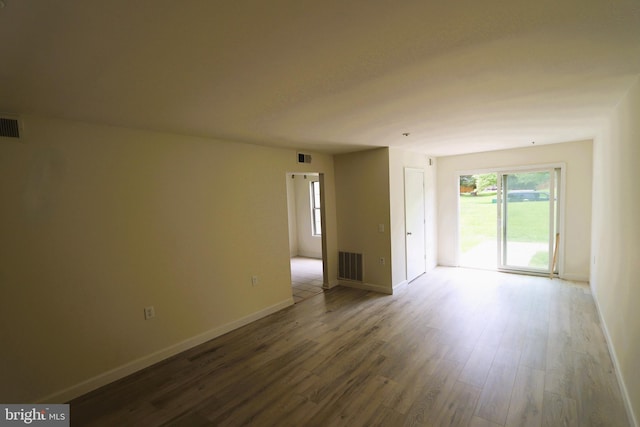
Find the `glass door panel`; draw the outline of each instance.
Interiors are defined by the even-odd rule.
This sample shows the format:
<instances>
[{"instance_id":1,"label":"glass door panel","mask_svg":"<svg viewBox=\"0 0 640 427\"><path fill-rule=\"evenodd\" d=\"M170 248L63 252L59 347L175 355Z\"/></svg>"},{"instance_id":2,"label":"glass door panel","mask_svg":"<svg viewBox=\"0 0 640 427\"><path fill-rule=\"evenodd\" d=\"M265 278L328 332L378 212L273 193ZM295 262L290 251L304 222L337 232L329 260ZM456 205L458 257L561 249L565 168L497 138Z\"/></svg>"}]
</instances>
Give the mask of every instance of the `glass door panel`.
<instances>
[{"instance_id":1,"label":"glass door panel","mask_svg":"<svg viewBox=\"0 0 640 427\"><path fill-rule=\"evenodd\" d=\"M498 214L496 209L497 173L491 173L464 176L473 179L475 187L463 187L461 178L461 188L459 196L459 266L495 270L499 265L496 257L498 241L496 235L496 225Z\"/></svg>"},{"instance_id":2,"label":"glass door panel","mask_svg":"<svg viewBox=\"0 0 640 427\"><path fill-rule=\"evenodd\" d=\"M555 227L555 209L554 205L555 189L555 170L550 170L529 172L502 173L500 181L499 201L501 205L500 238L500 269L539 272L550 272L553 251L552 247Z\"/></svg>"}]
</instances>

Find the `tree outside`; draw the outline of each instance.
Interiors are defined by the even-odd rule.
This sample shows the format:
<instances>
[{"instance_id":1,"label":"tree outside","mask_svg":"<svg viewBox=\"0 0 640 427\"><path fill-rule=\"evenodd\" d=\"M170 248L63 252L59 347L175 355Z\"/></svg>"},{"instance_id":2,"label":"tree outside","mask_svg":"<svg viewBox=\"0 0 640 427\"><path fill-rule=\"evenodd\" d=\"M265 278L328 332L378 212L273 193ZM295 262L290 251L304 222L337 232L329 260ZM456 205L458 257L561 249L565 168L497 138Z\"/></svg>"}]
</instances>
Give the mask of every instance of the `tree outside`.
<instances>
[{"instance_id":1,"label":"tree outside","mask_svg":"<svg viewBox=\"0 0 640 427\"><path fill-rule=\"evenodd\" d=\"M473 176L474 175L461 175L459 180L460 194L465 193L470 193L476 191L476 187L475 180Z\"/></svg>"},{"instance_id":2,"label":"tree outside","mask_svg":"<svg viewBox=\"0 0 640 427\"><path fill-rule=\"evenodd\" d=\"M497 173L490 173L488 174L483 174L473 175L475 182L476 187L480 192L485 191L489 188L489 191L495 191L497 186Z\"/></svg>"}]
</instances>

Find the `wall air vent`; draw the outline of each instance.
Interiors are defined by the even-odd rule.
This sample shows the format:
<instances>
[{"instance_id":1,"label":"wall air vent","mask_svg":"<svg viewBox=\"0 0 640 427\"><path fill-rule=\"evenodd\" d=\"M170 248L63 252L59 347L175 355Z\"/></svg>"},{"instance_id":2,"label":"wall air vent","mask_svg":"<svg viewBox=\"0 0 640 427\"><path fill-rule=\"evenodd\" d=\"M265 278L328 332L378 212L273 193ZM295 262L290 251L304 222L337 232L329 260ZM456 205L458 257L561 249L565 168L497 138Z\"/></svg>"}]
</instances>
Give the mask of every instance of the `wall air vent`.
<instances>
[{"instance_id":1,"label":"wall air vent","mask_svg":"<svg viewBox=\"0 0 640 427\"><path fill-rule=\"evenodd\" d=\"M297 152L298 159L298 163L311 163L312 158L310 154L298 153Z\"/></svg>"},{"instance_id":2,"label":"wall air vent","mask_svg":"<svg viewBox=\"0 0 640 427\"><path fill-rule=\"evenodd\" d=\"M339 251L338 279L343 279L361 282L363 281L363 254Z\"/></svg>"},{"instance_id":3,"label":"wall air vent","mask_svg":"<svg viewBox=\"0 0 640 427\"><path fill-rule=\"evenodd\" d=\"M19 120L15 118L5 117L0 116L0 137L16 138L19 139L20 137L20 124Z\"/></svg>"}]
</instances>

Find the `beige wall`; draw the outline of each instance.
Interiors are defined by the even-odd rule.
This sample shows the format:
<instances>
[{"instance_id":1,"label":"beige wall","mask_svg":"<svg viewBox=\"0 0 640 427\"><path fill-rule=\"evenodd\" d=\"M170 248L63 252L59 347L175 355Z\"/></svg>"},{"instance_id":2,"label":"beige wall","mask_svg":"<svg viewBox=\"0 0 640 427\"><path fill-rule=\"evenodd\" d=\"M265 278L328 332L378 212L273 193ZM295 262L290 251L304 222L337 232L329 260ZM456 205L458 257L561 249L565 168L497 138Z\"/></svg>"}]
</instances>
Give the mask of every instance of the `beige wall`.
<instances>
[{"instance_id":1,"label":"beige wall","mask_svg":"<svg viewBox=\"0 0 640 427\"><path fill-rule=\"evenodd\" d=\"M314 170L325 174L325 189L329 280L335 282L337 275L335 189L332 157L315 154L312 165L298 165L295 151L24 116L25 138L22 142L4 141L0 144L0 281L2 293L0 300L0 402L31 402L49 396L48 401L63 401L291 303L286 183L285 172ZM142 308L154 304L157 318L145 322ZM259 285L252 288L250 276L259 275Z\"/></svg>"},{"instance_id":2,"label":"beige wall","mask_svg":"<svg viewBox=\"0 0 640 427\"><path fill-rule=\"evenodd\" d=\"M640 421L640 312L637 306L640 301L640 197L638 193L638 176L640 160L640 82L637 82L617 107L604 131L594 142L593 222L592 233L592 255L591 286L600 311L610 347L615 359L628 403L633 403L632 411L637 426Z\"/></svg>"},{"instance_id":3,"label":"beige wall","mask_svg":"<svg viewBox=\"0 0 640 427\"><path fill-rule=\"evenodd\" d=\"M392 293L391 262L391 248L389 231L390 227L389 196L389 148L380 148L371 150L334 156L336 188L336 204L338 223L338 250L343 251L363 253L364 261L364 282L372 289L388 293ZM384 257L386 261L385 265L378 264L379 257ZM379 223L384 225L384 232L378 232Z\"/></svg>"},{"instance_id":4,"label":"beige wall","mask_svg":"<svg viewBox=\"0 0 640 427\"><path fill-rule=\"evenodd\" d=\"M439 265L457 266L458 200L458 173L476 170L491 170L510 167L562 163L566 164L564 204L565 208L565 225L561 235L559 269L562 277L569 279L587 281L589 277L591 211L592 141L582 141L525 148L438 158L437 180L438 184L438 231L440 236L438 254Z\"/></svg>"},{"instance_id":5,"label":"beige wall","mask_svg":"<svg viewBox=\"0 0 640 427\"><path fill-rule=\"evenodd\" d=\"M429 157L420 153L411 152L395 148L389 148L390 219L391 225L390 233L392 261L392 282L394 287L404 283L407 279L406 268L405 223L404 190L404 168L412 168L424 170L425 184L425 231L426 255L427 259L426 266L427 271L435 267L436 263L436 253L437 245L435 192L436 166L432 158L432 165L429 165Z\"/></svg>"}]
</instances>

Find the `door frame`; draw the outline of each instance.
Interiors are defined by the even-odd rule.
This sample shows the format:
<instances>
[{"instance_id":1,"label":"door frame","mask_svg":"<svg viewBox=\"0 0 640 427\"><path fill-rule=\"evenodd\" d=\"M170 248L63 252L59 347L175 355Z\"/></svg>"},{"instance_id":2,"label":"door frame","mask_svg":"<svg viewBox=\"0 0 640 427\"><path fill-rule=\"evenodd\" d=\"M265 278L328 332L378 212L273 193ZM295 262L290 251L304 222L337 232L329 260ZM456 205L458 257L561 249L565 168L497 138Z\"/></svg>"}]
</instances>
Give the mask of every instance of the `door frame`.
<instances>
[{"instance_id":1,"label":"door frame","mask_svg":"<svg viewBox=\"0 0 640 427\"><path fill-rule=\"evenodd\" d=\"M456 252L455 265L459 267L461 258L460 243L461 238L460 233L460 207L459 186L460 176L467 175L509 172L515 173L533 170L560 169L560 182L558 187L558 191L561 196L557 203L558 215L558 220L557 231L560 232L560 239L558 247L557 274L560 278L564 277L565 266L564 257L566 241L566 236L564 235L565 225L566 185L566 162L555 162L553 163L547 163L527 165L505 166L487 168L469 169L456 171L455 176L455 186L457 194L456 200L457 208L457 218L454 238L456 246ZM509 270L509 272L517 273L520 271L513 271ZM496 272L500 270L496 266ZM527 272L527 274L537 274ZM543 272L538 274L544 275ZM496 261L500 261L498 257Z\"/></svg>"}]
</instances>

